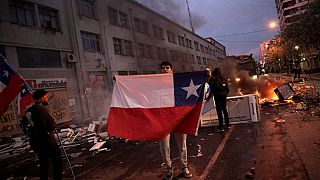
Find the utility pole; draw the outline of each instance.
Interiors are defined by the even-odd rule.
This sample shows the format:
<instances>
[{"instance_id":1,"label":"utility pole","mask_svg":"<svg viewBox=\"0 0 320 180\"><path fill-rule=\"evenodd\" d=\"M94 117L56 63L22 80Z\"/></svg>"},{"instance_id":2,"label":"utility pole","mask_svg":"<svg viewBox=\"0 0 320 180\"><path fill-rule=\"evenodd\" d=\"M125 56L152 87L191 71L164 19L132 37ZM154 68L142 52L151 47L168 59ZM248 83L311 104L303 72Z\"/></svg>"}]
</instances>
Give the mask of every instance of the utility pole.
<instances>
[{"instance_id":1,"label":"utility pole","mask_svg":"<svg viewBox=\"0 0 320 180\"><path fill-rule=\"evenodd\" d=\"M190 10L188 2L188 0L186 0L186 3L187 5L189 18L191 27L193 33L195 33L194 28L192 23L192 19Z\"/></svg>"}]
</instances>

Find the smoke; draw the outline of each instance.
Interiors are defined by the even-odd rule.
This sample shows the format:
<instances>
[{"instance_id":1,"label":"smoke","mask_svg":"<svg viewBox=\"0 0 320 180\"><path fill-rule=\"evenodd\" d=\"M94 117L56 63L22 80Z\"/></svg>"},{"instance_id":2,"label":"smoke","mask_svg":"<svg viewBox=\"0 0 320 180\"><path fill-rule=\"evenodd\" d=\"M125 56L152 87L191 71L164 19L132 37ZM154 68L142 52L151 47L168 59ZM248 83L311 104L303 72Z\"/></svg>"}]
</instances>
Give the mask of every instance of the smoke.
<instances>
[{"instance_id":1,"label":"smoke","mask_svg":"<svg viewBox=\"0 0 320 180\"><path fill-rule=\"evenodd\" d=\"M191 27L187 8L186 1L184 0L169 0L171 1L165 0L134 0L144 5L153 10L179 24L190 29L191 29ZM206 22L205 18L197 13L193 12L191 12L192 20L193 25L195 29L197 29L204 25Z\"/></svg>"},{"instance_id":2,"label":"smoke","mask_svg":"<svg viewBox=\"0 0 320 180\"><path fill-rule=\"evenodd\" d=\"M261 98L272 98L275 96L274 89L275 89L279 86L285 83L285 81L280 79L275 79L268 76L265 76L261 75L256 79L255 79L251 76L250 76L248 71L242 70L239 71L237 68L237 63L231 60L225 60L225 62L220 65L221 71L223 76L229 80L229 84L230 90L229 96L235 96L251 94L255 94L259 96ZM239 81L235 81L238 77Z\"/></svg>"}]
</instances>

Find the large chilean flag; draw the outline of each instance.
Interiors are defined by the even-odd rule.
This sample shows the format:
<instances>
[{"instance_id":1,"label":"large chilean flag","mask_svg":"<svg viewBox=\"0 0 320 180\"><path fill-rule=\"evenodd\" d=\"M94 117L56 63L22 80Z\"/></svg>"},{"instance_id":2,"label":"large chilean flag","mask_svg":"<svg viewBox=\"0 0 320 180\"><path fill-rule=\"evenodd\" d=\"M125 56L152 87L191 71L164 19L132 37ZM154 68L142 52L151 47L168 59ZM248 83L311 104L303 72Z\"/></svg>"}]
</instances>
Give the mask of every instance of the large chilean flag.
<instances>
[{"instance_id":1,"label":"large chilean flag","mask_svg":"<svg viewBox=\"0 0 320 180\"><path fill-rule=\"evenodd\" d=\"M113 93L107 124L107 131L109 135L134 140L158 140L163 138L168 134L172 132L177 132L192 135L196 135L197 133L201 111L203 103L204 85L207 80L207 74L203 71L197 72L147 75L123 76L116 76L116 80Z\"/></svg>"}]
</instances>

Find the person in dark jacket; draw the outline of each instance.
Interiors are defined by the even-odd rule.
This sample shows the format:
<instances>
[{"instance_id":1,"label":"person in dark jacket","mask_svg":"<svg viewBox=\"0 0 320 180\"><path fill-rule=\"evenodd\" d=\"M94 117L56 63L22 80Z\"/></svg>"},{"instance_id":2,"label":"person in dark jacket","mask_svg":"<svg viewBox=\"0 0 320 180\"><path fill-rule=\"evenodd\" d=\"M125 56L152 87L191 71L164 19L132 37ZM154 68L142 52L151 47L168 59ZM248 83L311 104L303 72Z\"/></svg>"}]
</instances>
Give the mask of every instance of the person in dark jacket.
<instances>
[{"instance_id":1,"label":"person in dark jacket","mask_svg":"<svg viewBox=\"0 0 320 180\"><path fill-rule=\"evenodd\" d=\"M44 90L38 90L33 93L34 105L27 109L25 116L31 120L32 126L29 131L30 141L30 145L32 149L37 155L39 160L40 166L40 179L44 180L48 179L49 158L51 161L53 170L52 171L54 180L62 180L62 159L58 143L54 135L54 133L56 126L55 122L53 118L49 113L48 109L44 106L48 104L47 102L48 100L48 92Z\"/></svg>"},{"instance_id":2,"label":"person in dark jacket","mask_svg":"<svg viewBox=\"0 0 320 180\"><path fill-rule=\"evenodd\" d=\"M228 113L226 105L227 101L227 96L229 92L229 89L227 80L221 75L220 68L215 68L210 77L208 81L208 82L210 89L210 93L208 99L214 96L214 99L219 122L219 126L218 127L220 132L224 132L223 121L223 117L225 121L225 126L230 129L229 118Z\"/></svg>"}]
</instances>

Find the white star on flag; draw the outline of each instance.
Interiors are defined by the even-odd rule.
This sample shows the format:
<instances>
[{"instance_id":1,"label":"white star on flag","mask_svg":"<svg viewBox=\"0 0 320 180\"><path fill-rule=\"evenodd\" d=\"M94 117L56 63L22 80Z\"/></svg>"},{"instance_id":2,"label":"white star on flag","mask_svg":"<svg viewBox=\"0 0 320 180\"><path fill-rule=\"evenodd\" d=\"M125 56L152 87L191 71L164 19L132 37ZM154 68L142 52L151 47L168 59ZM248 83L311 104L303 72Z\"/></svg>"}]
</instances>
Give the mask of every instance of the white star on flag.
<instances>
[{"instance_id":1,"label":"white star on flag","mask_svg":"<svg viewBox=\"0 0 320 180\"><path fill-rule=\"evenodd\" d=\"M197 94L197 90L201 85L202 84L198 85L194 85L192 78L188 87L183 87L182 89L186 91L187 91L187 95L186 99L187 99L192 95L196 95L194 96L199 97L198 92Z\"/></svg>"},{"instance_id":2,"label":"white star on flag","mask_svg":"<svg viewBox=\"0 0 320 180\"><path fill-rule=\"evenodd\" d=\"M2 76L6 76L8 79L9 75L9 72L4 70L3 73L4 71L4 75Z\"/></svg>"}]
</instances>

